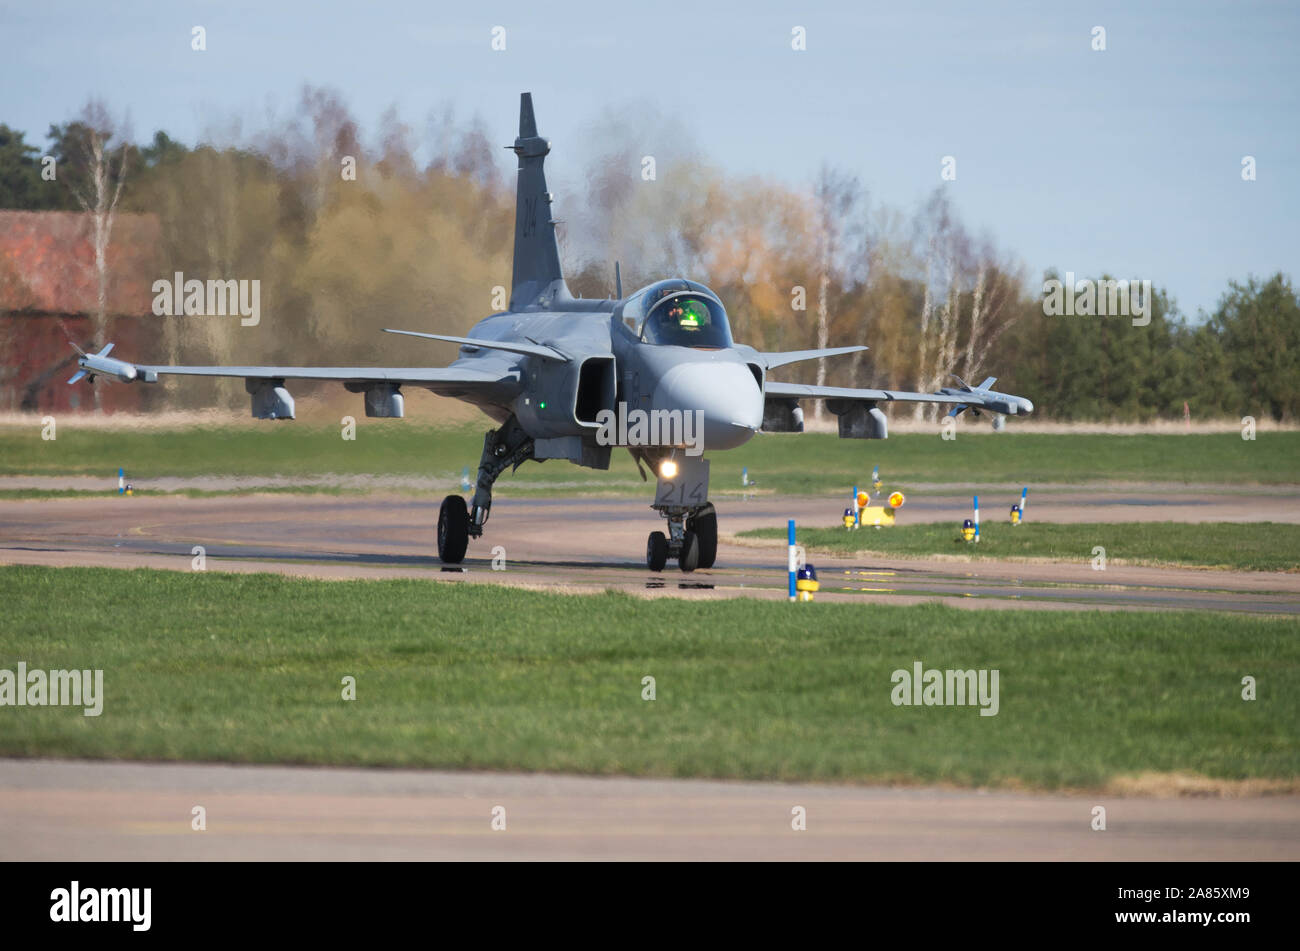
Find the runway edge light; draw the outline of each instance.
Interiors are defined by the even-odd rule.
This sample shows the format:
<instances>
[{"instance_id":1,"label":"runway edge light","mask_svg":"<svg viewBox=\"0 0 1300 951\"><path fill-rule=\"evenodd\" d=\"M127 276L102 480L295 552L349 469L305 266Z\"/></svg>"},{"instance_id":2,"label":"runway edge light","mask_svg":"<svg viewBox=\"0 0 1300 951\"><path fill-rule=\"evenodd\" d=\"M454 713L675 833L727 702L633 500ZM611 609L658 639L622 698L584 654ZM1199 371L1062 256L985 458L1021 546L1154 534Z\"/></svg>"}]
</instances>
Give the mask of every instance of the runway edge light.
<instances>
[{"instance_id":1,"label":"runway edge light","mask_svg":"<svg viewBox=\"0 0 1300 951\"><path fill-rule=\"evenodd\" d=\"M1022 488L1022 495L1019 503L1013 503L1010 510L1010 521L1012 525L1017 525L1022 523L1024 515L1024 511L1027 501L1027 487Z\"/></svg>"},{"instance_id":2,"label":"runway edge light","mask_svg":"<svg viewBox=\"0 0 1300 951\"><path fill-rule=\"evenodd\" d=\"M810 602L814 600L814 595L820 588L815 566L810 563L806 563L798 568L796 585L799 602Z\"/></svg>"}]
</instances>

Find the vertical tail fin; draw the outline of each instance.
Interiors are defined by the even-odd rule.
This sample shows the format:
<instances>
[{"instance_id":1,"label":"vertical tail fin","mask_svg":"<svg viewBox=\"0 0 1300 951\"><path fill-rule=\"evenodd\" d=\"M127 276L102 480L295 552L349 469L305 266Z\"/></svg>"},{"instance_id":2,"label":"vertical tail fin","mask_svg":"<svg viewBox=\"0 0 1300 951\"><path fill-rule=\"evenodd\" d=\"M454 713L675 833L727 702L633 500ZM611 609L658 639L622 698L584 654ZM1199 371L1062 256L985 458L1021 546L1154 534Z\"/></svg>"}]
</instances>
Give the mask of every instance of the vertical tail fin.
<instances>
[{"instance_id":1,"label":"vertical tail fin","mask_svg":"<svg viewBox=\"0 0 1300 951\"><path fill-rule=\"evenodd\" d=\"M545 157L550 151L550 142L538 135L531 94L526 92L521 94L519 134L512 148L518 158L518 176L512 288L510 306L513 311L535 304L549 306L555 300L565 300L571 297L562 273L551 205L551 195L547 190L543 166Z\"/></svg>"}]
</instances>

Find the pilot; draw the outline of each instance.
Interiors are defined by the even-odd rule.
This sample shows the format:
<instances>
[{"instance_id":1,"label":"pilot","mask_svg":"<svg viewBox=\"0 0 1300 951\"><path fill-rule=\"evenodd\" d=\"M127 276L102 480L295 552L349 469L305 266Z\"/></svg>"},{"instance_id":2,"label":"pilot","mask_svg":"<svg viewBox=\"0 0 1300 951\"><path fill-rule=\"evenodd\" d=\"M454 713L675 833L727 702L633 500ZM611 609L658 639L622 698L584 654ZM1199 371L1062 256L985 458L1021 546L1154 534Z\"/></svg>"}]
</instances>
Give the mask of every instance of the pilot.
<instances>
[{"instance_id":1,"label":"pilot","mask_svg":"<svg viewBox=\"0 0 1300 951\"><path fill-rule=\"evenodd\" d=\"M700 306L699 302L692 300L675 301L669 306L668 317L671 322L683 330L693 332L703 329L707 322L707 309Z\"/></svg>"}]
</instances>

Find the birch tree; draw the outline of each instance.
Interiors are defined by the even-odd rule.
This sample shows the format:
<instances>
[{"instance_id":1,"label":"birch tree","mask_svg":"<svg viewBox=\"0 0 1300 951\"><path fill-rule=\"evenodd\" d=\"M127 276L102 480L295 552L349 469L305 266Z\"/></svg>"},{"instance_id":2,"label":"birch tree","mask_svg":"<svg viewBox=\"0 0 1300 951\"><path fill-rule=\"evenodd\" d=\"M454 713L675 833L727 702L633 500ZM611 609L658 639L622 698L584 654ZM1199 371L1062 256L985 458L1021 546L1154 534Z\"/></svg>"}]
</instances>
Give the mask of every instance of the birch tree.
<instances>
[{"instance_id":1,"label":"birch tree","mask_svg":"<svg viewBox=\"0 0 1300 951\"><path fill-rule=\"evenodd\" d=\"M815 349L829 348L832 318L830 300L833 284L840 290L846 281L842 258L848 238L858 232L857 212L861 201L861 191L857 178L848 173L823 165L814 186L814 198L816 211L818 276ZM825 358L817 360L816 385L825 385L827 371ZM821 419L824 415L823 401L816 402L816 418Z\"/></svg>"},{"instance_id":2,"label":"birch tree","mask_svg":"<svg viewBox=\"0 0 1300 951\"><path fill-rule=\"evenodd\" d=\"M71 192L78 204L90 219L96 286L96 301L92 319L92 346L97 350L104 345L107 334L107 320L109 277L108 254L118 204L126 177L128 147L124 136L116 151L116 159L108 144L114 133L114 124L102 102L93 100L84 108L81 121L59 131L63 146L72 154L66 155L80 167L81 174L66 175ZM94 410L102 412L102 390L92 387Z\"/></svg>"}]
</instances>

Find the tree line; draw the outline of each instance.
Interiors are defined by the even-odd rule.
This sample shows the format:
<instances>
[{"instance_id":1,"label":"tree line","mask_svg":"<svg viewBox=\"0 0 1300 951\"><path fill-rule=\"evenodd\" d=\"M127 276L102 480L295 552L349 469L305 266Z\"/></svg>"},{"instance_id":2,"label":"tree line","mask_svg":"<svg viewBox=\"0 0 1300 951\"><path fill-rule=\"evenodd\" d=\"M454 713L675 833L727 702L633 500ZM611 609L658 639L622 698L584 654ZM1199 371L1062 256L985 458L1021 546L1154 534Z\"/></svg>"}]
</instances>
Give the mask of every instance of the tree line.
<instances>
[{"instance_id":1,"label":"tree line","mask_svg":"<svg viewBox=\"0 0 1300 951\"><path fill-rule=\"evenodd\" d=\"M613 296L613 261L621 261L625 292L666 275L684 275L710 285L725 302L736 339L769 350L866 343L870 351L791 369L790 378L827 384L933 390L958 376L970 382L997 375L1000 388L1033 399L1040 416L1063 420L1146 420L1181 417L1185 401L1196 418L1252 416L1290 422L1300 416L1300 296L1284 273L1231 282L1211 314L1183 315L1168 288L1154 288L1145 326L1118 316L1048 316L1042 286L1055 272L1032 280L1016 255L963 223L942 187L908 210L876 202L851 170L825 165L806 187L728 173L700 153L688 132L642 105L597 116L576 143L557 143L548 168L570 289L586 297ZM443 106L415 127L390 110L367 138L338 95L307 87L293 111L258 132L217 131L193 148L159 131L145 144L135 144L102 104L92 103L73 121L49 126L44 147L0 123L0 208L79 211L111 220L111 212L151 212L161 221L160 280L180 271L188 278L259 279L264 319L254 328L229 318L160 318L155 352L134 357L174 363L437 364L455 358L451 345L418 345L378 332L386 326L460 334L492 309L498 288L509 284L514 205L513 172L481 121L465 121ZM170 405L243 404L242 386L238 381L177 388ZM921 418L934 407L900 409Z\"/></svg>"}]
</instances>

